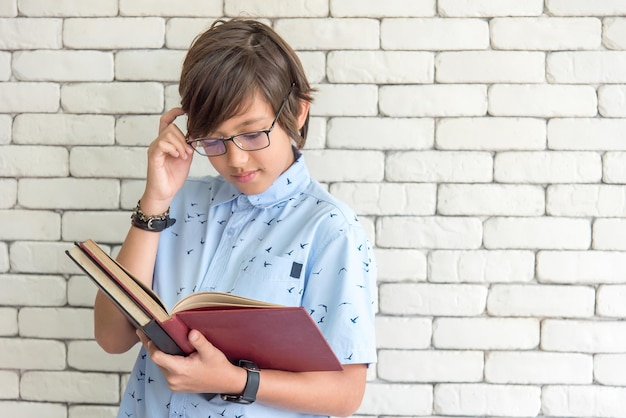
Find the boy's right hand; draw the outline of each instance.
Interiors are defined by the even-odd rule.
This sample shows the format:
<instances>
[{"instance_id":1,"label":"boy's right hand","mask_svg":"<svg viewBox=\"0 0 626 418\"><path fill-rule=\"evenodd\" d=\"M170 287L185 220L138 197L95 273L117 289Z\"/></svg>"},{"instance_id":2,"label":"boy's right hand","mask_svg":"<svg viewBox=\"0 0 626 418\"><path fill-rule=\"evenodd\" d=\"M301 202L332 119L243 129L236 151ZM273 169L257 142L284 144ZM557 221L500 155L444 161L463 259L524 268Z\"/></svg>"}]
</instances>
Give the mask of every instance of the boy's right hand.
<instances>
[{"instance_id":1,"label":"boy's right hand","mask_svg":"<svg viewBox=\"0 0 626 418\"><path fill-rule=\"evenodd\" d=\"M151 215L163 213L169 206L175 194L182 186L188 176L194 152L193 148L186 143L185 136L179 128L174 123L177 117L184 115L184 111L179 107L171 109L161 116L160 120L158 137L151 143L148 149L148 167L146 188L141 199L141 208L144 213Z\"/></svg>"}]
</instances>

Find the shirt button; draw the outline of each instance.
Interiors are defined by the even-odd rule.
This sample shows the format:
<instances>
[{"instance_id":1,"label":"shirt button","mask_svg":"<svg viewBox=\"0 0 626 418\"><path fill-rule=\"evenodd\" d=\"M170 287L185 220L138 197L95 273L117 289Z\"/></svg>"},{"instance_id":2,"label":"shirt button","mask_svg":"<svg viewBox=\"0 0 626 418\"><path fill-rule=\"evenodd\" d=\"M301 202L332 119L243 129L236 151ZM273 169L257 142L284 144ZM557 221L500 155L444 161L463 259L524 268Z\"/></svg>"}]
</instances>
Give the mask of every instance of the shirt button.
<instances>
[{"instance_id":1,"label":"shirt button","mask_svg":"<svg viewBox=\"0 0 626 418\"><path fill-rule=\"evenodd\" d=\"M235 229L233 228L228 228L226 232L227 234L227 236L231 236L235 233Z\"/></svg>"}]
</instances>

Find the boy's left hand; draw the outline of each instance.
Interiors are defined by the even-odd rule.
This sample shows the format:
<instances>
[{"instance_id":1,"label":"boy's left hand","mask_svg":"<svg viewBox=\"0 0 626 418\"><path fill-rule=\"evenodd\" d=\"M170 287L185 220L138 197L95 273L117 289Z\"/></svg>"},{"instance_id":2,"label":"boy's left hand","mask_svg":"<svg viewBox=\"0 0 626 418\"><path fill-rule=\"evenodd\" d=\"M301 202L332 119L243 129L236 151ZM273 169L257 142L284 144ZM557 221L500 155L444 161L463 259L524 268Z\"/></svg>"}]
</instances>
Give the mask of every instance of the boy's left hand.
<instances>
[{"instance_id":1,"label":"boy's left hand","mask_svg":"<svg viewBox=\"0 0 626 418\"><path fill-rule=\"evenodd\" d=\"M218 393L235 394L242 393L246 382L247 374L245 370L230 363L223 353L214 346L197 330L192 330L187 338L197 351L186 357L170 355L160 351L152 341L141 331L137 331L138 336L153 362L158 365L167 381L170 389L174 392L201 393Z\"/></svg>"}]
</instances>

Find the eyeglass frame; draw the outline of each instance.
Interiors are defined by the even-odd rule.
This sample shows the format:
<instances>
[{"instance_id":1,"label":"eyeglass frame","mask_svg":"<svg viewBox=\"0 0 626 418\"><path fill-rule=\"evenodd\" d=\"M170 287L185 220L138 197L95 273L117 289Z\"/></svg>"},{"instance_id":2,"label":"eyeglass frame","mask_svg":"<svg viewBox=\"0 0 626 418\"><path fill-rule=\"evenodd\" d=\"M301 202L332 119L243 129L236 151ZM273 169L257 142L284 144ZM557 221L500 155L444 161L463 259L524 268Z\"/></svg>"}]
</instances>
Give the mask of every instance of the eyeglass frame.
<instances>
[{"instance_id":1,"label":"eyeglass frame","mask_svg":"<svg viewBox=\"0 0 626 418\"><path fill-rule=\"evenodd\" d=\"M256 151L264 149L270 146L270 133L274 128L296 84L294 81L290 87L281 104L271 125L268 129L248 132L238 134L224 138L216 138L206 137L194 139L189 139L189 133L187 133L185 139L187 144L192 146L197 153L203 156L212 157L223 155L227 153L226 142L231 141L235 144L236 147L244 151ZM267 144L260 148L250 149L246 149L234 139L241 136L254 134L256 133L264 133L267 139ZM200 144L201 152L198 146L194 146L191 144L200 143L207 140L216 141L221 141L224 148L224 152L217 154L207 154L204 147Z\"/></svg>"}]
</instances>

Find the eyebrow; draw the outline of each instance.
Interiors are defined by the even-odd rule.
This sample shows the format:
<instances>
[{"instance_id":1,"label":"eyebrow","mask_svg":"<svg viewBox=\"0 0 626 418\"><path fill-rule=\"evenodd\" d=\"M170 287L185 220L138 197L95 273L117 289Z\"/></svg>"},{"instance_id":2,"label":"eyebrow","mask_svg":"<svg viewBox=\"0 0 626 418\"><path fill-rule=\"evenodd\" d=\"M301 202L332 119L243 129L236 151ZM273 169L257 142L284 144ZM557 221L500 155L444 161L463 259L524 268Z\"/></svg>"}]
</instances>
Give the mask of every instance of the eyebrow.
<instances>
[{"instance_id":1,"label":"eyebrow","mask_svg":"<svg viewBox=\"0 0 626 418\"><path fill-rule=\"evenodd\" d=\"M262 115L264 116L254 117L243 121L234 128L238 132L232 135L237 135L245 133L252 132L250 130L246 130L248 127L254 125L270 118L266 115ZM226 138L232 136L230 135L225 135L219 131L216 131L210 134L210 136L215 137ZM257 129L253 131L258 131L262 130L269 129L269 126L264 129Z\"/></svg>"}]
</instances>

